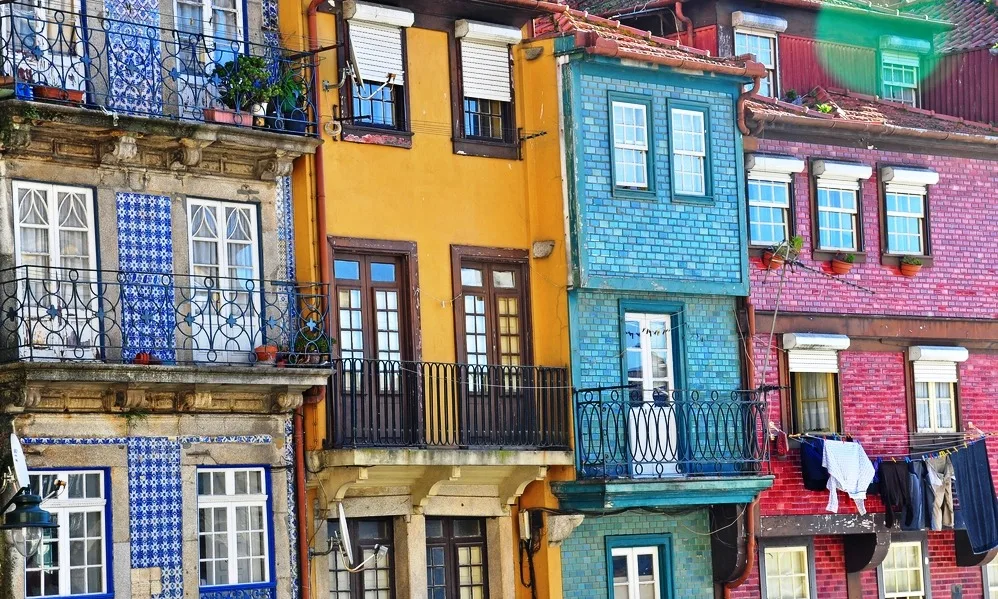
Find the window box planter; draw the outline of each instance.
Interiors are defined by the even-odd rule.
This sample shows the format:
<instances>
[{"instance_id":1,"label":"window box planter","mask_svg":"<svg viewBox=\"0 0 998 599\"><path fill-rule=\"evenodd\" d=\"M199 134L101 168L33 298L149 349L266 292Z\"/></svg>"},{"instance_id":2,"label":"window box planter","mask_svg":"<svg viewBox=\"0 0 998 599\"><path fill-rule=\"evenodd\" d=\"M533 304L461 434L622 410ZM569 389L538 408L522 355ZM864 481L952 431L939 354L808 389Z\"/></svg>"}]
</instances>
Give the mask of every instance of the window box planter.
<instances>
[{"instance_id":1,"label":"window box planter","mask_svg":"<svg viewBox=\"0 0 998 599\"><path fill-rule=\"evenodd\" d=\"M65 102L73 104L83 104L85 97L85 92L81 90L74 90L42 85L33 85L33 97L36 99L60 102Z\"/></svg>"},{"instance_id":2,"label":"window box planter","mask_svg":"<svg viewBox=\"0 0 998 599\"><path fill-rule=\"evenodd\" d=\"M253 116L251 113L239 112L232 110L216 108L207 108L203 110L205 121L224 124L247 127L253 125Z\"/></svg>"},{"instance_id":3,"label":"window box planter","mask_svg":"<svg viewBox=\"0 0 998 599\"><path fill-rule=\"evenodd\" d=\"M278 351L278 346L271 344L258 346L254 350L257 364L275 364L277 359Z\"/></svg>"},{"instance_id":4,"label":"window box planter","mask_svg":"<svg viewBox=\"0 0 998 599\"><path fill-rule=\"evenodd\" d=\"M900 273L904 276L910 278L916 276L922 267L922 263L919 259L908 256L901 259L899 266Z\"/></svg>"},{"instance_id":5,"label":"window box planter","mask_svg":"<svg viewBox=\"0 0 998 599\"><path fill-rule=\"evenodd\" d=\"M838 254L830 261L830 267L832 272L837 275L844 275L849 273L853 267L853 264L855 260L855 256L851 254Z\"/></svg>"},{"instance_id":6,"label":"window box planter","mask_svg":"<svg viewBox=\"0 0 998 599\"><path fill-rule=\"evenodd\" d=\"M764 267L769 270L777 270L781 268L785 265L785 258L773 251L767 249L762 256L762 263Z\"/></svg>"}]
</instances>

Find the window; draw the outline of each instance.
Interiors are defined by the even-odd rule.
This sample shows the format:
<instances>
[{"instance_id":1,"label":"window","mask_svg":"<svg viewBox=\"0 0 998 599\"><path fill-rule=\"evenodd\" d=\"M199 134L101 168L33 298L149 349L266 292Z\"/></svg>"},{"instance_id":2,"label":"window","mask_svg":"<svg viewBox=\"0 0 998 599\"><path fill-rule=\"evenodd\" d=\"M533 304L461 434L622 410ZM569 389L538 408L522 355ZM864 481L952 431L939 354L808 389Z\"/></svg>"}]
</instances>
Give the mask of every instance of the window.
<instances>
[{"instance_id":1,"label":"window","mask_svg":"<svg viewBox=\"0 0 998 599\"><path fill-rule=\"evenodd\" d=\"M651 104L611 101L612 112L613 162L614 185L619 188L645 190L649 189L649 145L648 112Z\"/></svg>"},{"instance_id":2,"label":"window","mask_svg":"<svg viewBox=\"0 0 998 599\"><path fill-rule=\"evenodd\" d=\"M204 65L210 61L220 65L233 59L239 52L230 41L242 40L242 3L235 0L176 0L175 9L175 20L178 33L177 72L204 77L211 75ZM186 100L185 94L192 93L183 88L180 95ZM182 86L191 84L182 82ZM199 103L204 104L204 98Z\"/></svg>"},{"instance_id":3,"label":"window","mask_svg":"<svg viewBox=\"0 0 998 599\"><path fill-rule=\"evenodd\" d=\"M777 74L777 60L776 35L772 33L740 29L735 30L735 56L750 54L755 55L755 60L763 64L767 70L767 77L760 82L759 95L770 97L778 97Z\"/></svg>"},{"instance_id":4,"label":"window","mask_svg":"<svg viewBox=\"0 0 998 599\"><path fill-rule=\"evenodd\" d=\"M269 525L268 486L267 476L263 468L233 468L229 469L199 469L197 475L199 564L200 587L207 587L266 583L270 580L269 563Z\"/></svg>"},{"instance_id":5,"label":"window","mask_svg":"<svg viewBox=\"0 0 998 599\"><path fill-rule=\"evenodd\" d=\"M926 253L925 234L925 194L888 192L885 194L887 222L887 253L914 255L922 255Z\"/></svg>"},{"instance_id":6,"label":"window","mask_svg":"<svg viewBox=\"0 0 998 599\"><path fill-rule=\"evenodd\" d=\"M629 385L639 386L649 400L654 391L660 389L667 391L675 390L675 383L672 315L639 313L626 312L624 318L624 337L627 381Z\"/></svg>"},{"instance_id":7,"label":"window","mask_svg":"<svg viewBox=\"0 0 998 599\"><path fill-rule=\"evenodd\" d=\"M955 432L955 401L954 384L949 382L920 382L916 380L914 387L916 406L917 432Z\"/></svg>"},{"instance_id":8,"label":"window","mask_svg":"<svg viewBox=\"0 0 998 599\"><path fill-rule=\"evenodd\" d=\"M749 174L748 189L750 231L750 244L761 246L775 246L790 238L790 186L788 181L757 178L755 174Z\"/></svg>"},{"instance_id":9,"label":"window","mask_svg":"<svg viewBox=\"0 0 998 599\"><path fill-rule=\"evenodd\" d=\"M837 417L838 408L837 393L837 376L832 373L799 372L792 375L795 391L799 432L833 432L838 431Z\"/></svg>"},{"instance_id":10,"label":"window","mask_svg":"<svg viewBox=\"0 0 998 599\"><path fill-rule=\"evenodd\" d=\"M13 185L15 222L15 248L17 265L32 267L28 271L39 277L53 277L58 276L49 269L73 269L79 271L96 269L96 248L92 189L79 188L15 181Z\"/></svg>"},{"instance_id":11,"label":"window","mask_svg":"<svg viewBox=\"0 0 998 599\"><path fill-rule=\"evenodd\" d=\"M706 111L680 108L670 108L672 154L673 158L673 190L676 195L685 196L707 196L709 179L707 169L707 152Z\"/></svg>"},{"instance_id":12,"label":"window","mask_svg":"<svg viewBox=\"0 0 998 599\"><path fill-rule=\"evenodd\" d=\"M987 564L984 569L985 592L986 594L985 599L998 599L998 559Z\"/></svg>"},{"instance_id":13,"label":"window","mask_svg":"<svg viewBox=\"0 0 998 599\"><path fill-rule=\"evenodd\" d=\"M515 28L463 20L458 20L455 25L455 38L459 40L457 49L461 66L460 89L461 137L474 140L510 143L514 141L515 127L512 108L513 96L510 45L521 42L521 31Z\"/></svg>"},{"instance_id":14,"label":"window","mask_svg":"<svg viewBox=\"0 0 998 599\"><path fill-rule=\"evenodd\" d=\"M858 206L857 191L852 189L833 188L819 185L817 192L819 239L818 248L824 250L847 251L856 251L858 247L857 224Z\"/></svg>"},{"instance_id":15,"label":"window","mask_svg":"<svg viewBox=\"0 0 998 599\"><path fill-rule=\"evenodd\" d=\"M659 566L659 547L623 547L611 549L613 595L614 599L644 599L661 597L661 588Z\"/></svg>"},{"instance_id":16,"label":"window","mask_svg":"<svg viewBox=\"0 0 998 599\"><path fill-rule=\"evenodd\" d=\"M428 599L488 599L487 546L485 536L485 522L481 519L445 518L427 518L425 522L426 530L427 581Z\"/></svg>"},{"instance_id":17,"label":"window","mask_svg":"<svg viewBox=\"0 0 998 599\"><path fill-rule=\"evenodd\" d=\"M106 477L104 471L71 471L67 472L45 471L31 473L29 479L32 493L43 497L42 509L48 510L60 528L46 532L38 552L25 561L25 596L29 598L102 594L108 593L109 549ZM56 485L61 480L65 485Z\"/></svg>"},{"instance_id":18,"label":"window","mask_svg":"<svg viewBox=\"0 0 998 599\"><path fill-rule=\"evenodd\" d=\"M393 527L390 519L348 520L348 526L353 546L355 566L359 563L366 563L366 567L361 571L353 573L349 572L340 552L336 552L330 556L330 587L331 599L392 599L394 595L393 578ZM329 538L339 539L339 521L328 521ZM387 548L387 552L378 553L382 547Z\"/></svg>"},{"instance_id":19,"label":"window","mask_svg":"<svg viewBox=\"0 0 998 599\"><path fill-rule=\"evenodd\" d=\"M900 102L912 106L917 106L919 102L920 61L918 55L884 51L881 55L881 74L883 95L885 99Z\"/></svg>"},{"instance_id":20,"label":"window","mask_svg":"<svg viewBox=\"0 0 998 599\"><path fill-rule=\"evenodd\" d=\"M836 335L816 335L801 333L784 335L784 347L787 351L787 366L790 377L791 402L788 407L792 414L792 427L796 433L816 433L839 432L838 359L838 350L848 348L849 342L847 337Z\"/></svg>"},{"instance_id":21,"label":"window","mask_svg":"<svg viewBox=\"0 0 998 599\"><path fill-rule=\"evenodd\" d=\"M765 594L766 599L811 599L810 565L807 546L789 546L785 547L767 547L764 552Z\"/></svg>"},{"instance_id":22,"label":"window","mask_svg":"<svg viewBox=\"0 0 998 599\"><path fill-rule=\"evenodd\" d=\"M402 258L392 255L356 254L338 251L334 263L334 280L339 320L339 345L341 358L398 361L403 359L403 344L409 331L407 315L404 308L407 295Z\"/></svg>"},{"instance_id":23,"label":"window","mask_svg":"<svg viewBox=\"0 0 998 599\"><path fill-rule=\"evenodd\" d=\"M75 0L36 0L29 3L12 3L10 9L14 19L14 28L12 44L19 52L30 54L37 50L47 54L49 58L56 58L56 64L51 65L53 77L68 77L68 73L56 74L57 69L66 69L69 63L60 65L62 56L79 56L80 33L76 24L79 11ZM47 65L37 65L36 67L44 73ZM33 79L38 82L43 79Z\"/></svg>"},{"instance_id":24,"label":"window","mask_svg":"<svg viewBox=\"0 0 998 599\"><path fill-rule=\"evenodd\" d=\"M343 11L352 56L356 57L356 66L364 83L359 85L352 81L348 84L350 122L355 125L367 126L397 130L407 130L406 113L404 29L413 25L414 14L408 10L361 2L346 2Z\"/></svg>"},{"instance_id":25,"label":"window","mask_svg":"<svg viewBox=\"0 0 998 599\"><path fill-rule=\"evenodd\" d=\"M944 433L957 431L959 422L957 407L958 363L966 361L969 357L967 348L957 347L913 346L908 349L913 385L915 431L921 433Z\"/></svg>"},{"instance_id":26,"label":"window","mask_svg":"<svg viewBox=\"0 0 998 599\"><path fill-rule=\"evenodd\" d=\"M882 589L882 598L887 599L911 599L922 598L926 596L922 557L922 543L918 541L912 542L892 542L887 555L880 567L880 574Z\"/></svg>"},{"instance_id":27,"label":"window","mask_svg":"<svg viewBox=\"0 0 998 599\"><path fill-rule=\"evenodd\" d=\"M455 285L457 299L455 306L459 340L459 360L472 365L489 365L516 366L527 364L528 348L526 338L528 332L526 259L512 261L492 262L487 255L476 257L466 255L455 260L457 278Z\"/></svg>"}]
</instances>

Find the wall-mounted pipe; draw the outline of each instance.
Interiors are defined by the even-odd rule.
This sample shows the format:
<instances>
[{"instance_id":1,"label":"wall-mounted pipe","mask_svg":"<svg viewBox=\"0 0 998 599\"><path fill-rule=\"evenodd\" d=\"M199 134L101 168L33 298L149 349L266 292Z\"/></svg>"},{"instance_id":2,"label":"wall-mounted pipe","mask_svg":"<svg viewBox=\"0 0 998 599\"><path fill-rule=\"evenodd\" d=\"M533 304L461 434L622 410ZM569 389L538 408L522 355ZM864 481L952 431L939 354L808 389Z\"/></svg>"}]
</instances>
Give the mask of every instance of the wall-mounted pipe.
<instances>
[{"instance_id":1,"label":"wall-mounted pipe","mask_svg":"<svg viewBox=\"0 0 998 599\"><path fill-rule=\"evenodd\" d=\"M740 95L736 104L737 118L737 123L739 131L745 136L753 135L746 123L746 111L745 104L747 100L755 96L759 91L761 84L761 75L754 75L753 83L751 88L743 91Z\"/></svg>"}]
</instances>

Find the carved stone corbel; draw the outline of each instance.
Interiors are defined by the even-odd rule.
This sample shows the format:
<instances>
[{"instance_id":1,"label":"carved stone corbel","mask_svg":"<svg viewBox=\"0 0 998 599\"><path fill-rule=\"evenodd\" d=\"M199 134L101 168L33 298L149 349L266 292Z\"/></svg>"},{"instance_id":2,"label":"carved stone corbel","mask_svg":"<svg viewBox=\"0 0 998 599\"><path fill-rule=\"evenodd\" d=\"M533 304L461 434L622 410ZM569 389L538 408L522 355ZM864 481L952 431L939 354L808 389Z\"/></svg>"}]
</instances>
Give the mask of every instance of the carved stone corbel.
<instances>
[{"instance_id":1,"label":"carved stone corbel","mask_svg":"<svg viewBox=\"0 0 998 599\"><path fill-rule=\"evenodd\" d=\"M184 138L180 140L179 147L175 153L173 161L170 168L174 170L182 170L196 166L201 162L203 155L203 150L210 145L211 142Z\"/></svg>"},{"instance_id":2,"label":"carved stone corbel","mask_svg":"<svg viewBox=\"0 0 998 599\"><path fill-rule=\"evenodd\" d=\"M123 135L113 140L104 143L101 152L101 165L115 165L133 162L138 155L137 137L128 135Z\"/></svg>"},{"instance_id":3,"label":"carved stone corbel","mask_svg":"<svg viewBox=\"0 0 998 599\"><path fill-rule=\"evenodd\" d=\"M278 151L273 156L259 161L257 165L258 177L262 180L266 180L271 181L281 177L290 176L293 164L293 157L286 152Z\"/></svg>"},{"instance_id":4,"label":"carved stone corbel","mask_svg":"<svg viewBox=\"0 0 998 599\"><path fill-rule=\"evenodd\" d=\"M41 393L40 389L27 386L12 386L0 392L0 399L3 403L4 411L10 413L17 413L38 407L41 401Z\"/></svg>"},{"instance_id":5,"label":"carved stone corbel","mask_svg":"<svg viewBox=\"0 0 998 599\"><path fill-rule=\"evenodd\" d=\"M142 389L126 389L119 394L119 406L123 411L142 410L150 409L150 406L146 390Z\"/></svg>"},{"instance_id":6,"label":"carved stone corbel","mask_svg":"<svg viewBox=\"0 0 998 599\"><path fill-rule=\"evenodd\" d=\"M7 130L3 137L2 149L4 152L14 150L19 150L27 147L31 141L31 125L28 123L10 123L8 132Z\"/></svg>"},{"instance_id":7,"label":"carved stone corbel","mask_svg":"<svg viewBox=\"0 0 998 599\"><path fill-rule=\"evenodd\" d=\"M300 392L292 392L282 392L274 393L272 397L272 410L279 413L288 412L295 410L303 405L303 394Z\"/></svg>"},{"instance_id":8,"label":"carved stone corbel","mask_svg":"<svg viewBox=\"0 0 998 599\"><path fill-rule=\"evenodd\" d=\"M212 402L212 395L210 391L201 391L194 390L180 393L178 410L188 412L201 410L209 408Z\"/></svg>"},{"instance_id":9,"label":"carved stone corbel","mask_svg":"<svg viewBox=\"0 0 998 599\"><path fill-rule=\"evenodd\" d=\"M581 525L585 517L584 515L560 515L552 514L547 517L548 521L548 543L552 546L558 546L571 535L578 526Z\"/></svg>"}]
</instances>

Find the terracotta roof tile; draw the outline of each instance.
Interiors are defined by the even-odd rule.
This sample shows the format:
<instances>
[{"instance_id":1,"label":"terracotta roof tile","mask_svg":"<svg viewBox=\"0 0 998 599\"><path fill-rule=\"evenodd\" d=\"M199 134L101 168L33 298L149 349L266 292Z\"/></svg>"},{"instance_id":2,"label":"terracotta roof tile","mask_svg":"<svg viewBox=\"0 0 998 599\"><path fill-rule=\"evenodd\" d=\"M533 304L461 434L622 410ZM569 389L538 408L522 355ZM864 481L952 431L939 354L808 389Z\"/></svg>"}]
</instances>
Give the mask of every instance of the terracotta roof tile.
<instances>
[{"instance_id":1,"label":"terracotta roof tile","mask_svg":"<svg viewBox=\"0 0 998 599\"><path fill-rule=\"evenodd\" d=\"M917 0L913 2L903 2L896 7L904 11L954 23L954 30L937 35L935 42L938 48L944 51L958 51L993 46L998 40L998 16L980 0Z\"/></svg>"}]
</instances>

